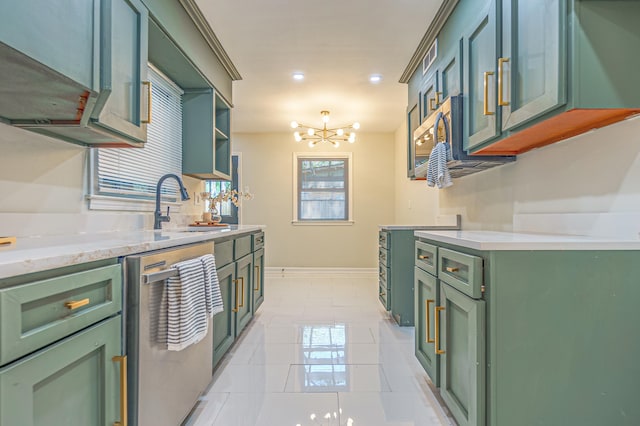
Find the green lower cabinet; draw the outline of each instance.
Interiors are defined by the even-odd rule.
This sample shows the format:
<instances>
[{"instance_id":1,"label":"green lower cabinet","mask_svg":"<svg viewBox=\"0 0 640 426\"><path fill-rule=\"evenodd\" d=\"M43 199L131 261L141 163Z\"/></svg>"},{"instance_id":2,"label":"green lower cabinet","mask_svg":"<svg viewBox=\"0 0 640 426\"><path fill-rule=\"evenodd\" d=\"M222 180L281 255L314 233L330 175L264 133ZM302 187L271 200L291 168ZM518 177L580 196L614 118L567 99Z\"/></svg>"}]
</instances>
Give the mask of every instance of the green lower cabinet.
<instances>
[{"instance_id":1,"label":"green lower cabinet","mask_svg":"<svg viewBox=\"0 0 640 426\"><path fill-rule=\"evenodd\" d=\"M415 354L418 360L429 376L435 386L440 386L440 357L435 354L434 325L434 309L439 300L439 289L436 278L421 269L416 267L414 272L415 280L415 303L414 310L416 314L415 323Z\"/></svg>"},{"instance_id":2,"label":"green lower cabinet","mask_svg":"<svg viewBox=\"0 0 640 426\"><path fill-rule=\"evenodd\" d=\"M252 292L253 301L252 302L252 309L253 315L264 301L264 249L261 249L253 253L254 270Z\"/></svg>"},{"instance_id":3,"label":"green lower cabinet","mask_svg":"<svg viewBox=\"0 0 640 426\"><path fill-rule=\"evenodd\" d=\"M436 350L442 351L440 366L440 377L441 395L457 422L461 426L485 426L485 405L486 401L485 336L485 301L471 298L443 283L440 283L440 305L434 314L440 321L440 339L436 339Z\"/></svg>"},{"instance_id":4,"label":"green lower cabinet","mask_svg":"<svg viewBox=\"0 0 640 426\"><path fill-rule=\"evenodd\" d=\"M119 315L95 325L81 332L60 341L14 363L0 369L0 424L10 426L67 426L71 425L94 426L112 425L120 420L119 415L119 363L111 361L113 357L121 354L121 316Z\"/></svg>"},{"instance_id":5,"label":"green lower cabinet","mask_svg":"<svg viewBox=\"0 0 640 426\"><path fill-rule=\"evenodd\" d=\"M235 262L217 269L219 284L224 306L224 311L213 316L213 366L215 367L233 343L235 339L235 314L234 309L236 301L235 294Z\"/></svg>"},{"instance_id":6,"label":"green lower cabinet","mask_svg":"<svg viewBox=\"0 0 640 426\"><path fill-rule=\"evenodd\" d=\"M235 333L237 337L252 318L252 307L253 293L251 285L252 284L253 268L253 255L249 254L236 261L236 293L239 297L239 301L236 306L237 308L235 323L236 326Z\"/></svg>"}]
</instances>

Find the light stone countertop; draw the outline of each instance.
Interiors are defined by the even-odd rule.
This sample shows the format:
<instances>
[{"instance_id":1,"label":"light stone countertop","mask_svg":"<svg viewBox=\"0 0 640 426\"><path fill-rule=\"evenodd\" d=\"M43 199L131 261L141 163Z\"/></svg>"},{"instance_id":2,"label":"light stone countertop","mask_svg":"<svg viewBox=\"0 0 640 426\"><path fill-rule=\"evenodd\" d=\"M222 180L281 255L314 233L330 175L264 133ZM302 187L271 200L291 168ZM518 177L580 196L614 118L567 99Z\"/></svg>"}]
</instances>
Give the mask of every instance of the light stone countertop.
<instances>
[{"instance_id":1,"label":"light stone countertop","mask_svg":"<svg viewBox=\"0 0 640 426\"><path fill-rule=\"evenodd\" d=\"M0 246L0 278L4 278L77 264L99 260L112 258L204 241L214 241L262 230L265 226L257 225L233 225L228 228L220 228L204 231L196 231L188 232L185 228L161 230L121 231L52 236L18 238L16 243L8 246Z\"/></svg>"},{"instance_id":2,"label":"light stone countertop","mask_svg":"<svg viewBox=\"0 0 640 426\"><path fill-rule=\"evenodd\" d=\"M600 250L640 250L640 238L634 239L609 238L569 235L547 234L534 234L488 231L465 231L417 231L413 234L418 237L478 250Z\"/></svg>"},{"instance_id":3,"label":"light stone countertop","mask_svg":"<svg viewBox=\"0 0 640 426\"><path fill-rule=\"evenodd\" d=\"M388 231L395 230L457 230L460 228L455 225L379 225L379 229Z\"/></svg>"}]
</instances>

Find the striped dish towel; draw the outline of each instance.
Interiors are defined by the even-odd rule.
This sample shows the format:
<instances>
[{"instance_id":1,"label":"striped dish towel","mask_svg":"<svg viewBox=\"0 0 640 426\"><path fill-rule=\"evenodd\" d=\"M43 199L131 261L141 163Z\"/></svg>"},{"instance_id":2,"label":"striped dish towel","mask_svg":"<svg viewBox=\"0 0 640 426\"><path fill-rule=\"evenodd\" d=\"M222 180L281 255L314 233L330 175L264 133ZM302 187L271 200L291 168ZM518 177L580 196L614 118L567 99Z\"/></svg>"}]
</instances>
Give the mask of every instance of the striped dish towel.
<instances>
[{"instance_id":1,"label":"striped dish towel","mask_svg":"<svg viewBox=\"0 0 640 426\"><path fill-rule=\"evenodd\" d=\"M204 269L204 276L206 285L205 288L207 311L210 317L223 311L224 307L217 273L214 255L210 254L200 257L200 259Z\"/></svg>"},{"instance_id":2,"label":"striped dish towel","mask_svg":"<svg viewBox=\"0 0 640 426\"><path fill-rule=\"evenodd\" d=\"M433 149L428 160L427 167L427 185L432 187L436 185L439 190L450 186L453 184L447 165L447 161L452 160L449 145L445 142L439 142Z\"/></svg>"},{"instance_id":3,"label":"striped dish towel","mask_svg":"<svg viewBox=\"0 0 640 426\"><path fill-rule=\"evenodd\" d=\"M177 276L168 278L165 284L165 295L167 310L167 349L171 351L179 351L202 340L206 335L208 331L209 316L207 306L207 286L203 264L201 258L196 258L171 265L179 271Z\"/></svg>"}]
</instances>

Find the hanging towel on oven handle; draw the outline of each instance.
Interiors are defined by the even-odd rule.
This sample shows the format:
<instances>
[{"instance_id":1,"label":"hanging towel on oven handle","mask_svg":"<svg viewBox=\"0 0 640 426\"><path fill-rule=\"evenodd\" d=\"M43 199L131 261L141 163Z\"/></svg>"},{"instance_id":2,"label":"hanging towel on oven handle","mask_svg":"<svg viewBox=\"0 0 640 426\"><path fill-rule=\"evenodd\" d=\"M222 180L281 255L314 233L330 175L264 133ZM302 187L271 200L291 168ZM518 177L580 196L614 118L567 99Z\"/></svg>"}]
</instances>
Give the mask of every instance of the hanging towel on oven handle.
<instances>
[{"instance_id":1,"label":"hanging towel on oven handle","mask_svg":"<svg viewBox=\"0 0 640 426\"><path fill-rule=\"evenodd\" d=\"M435 143L434 147L429 157L427 165L427 185L432 187L436 185L438 189L442 189L451 186L453 183L446 163L453 160L450 144L450 132L447 118L440 112L438 112L434 124L434 132L433 136ZM445 130L445 140L442 142L438 142L438 127L441 119Z\"/></svg>"}]
</instances>

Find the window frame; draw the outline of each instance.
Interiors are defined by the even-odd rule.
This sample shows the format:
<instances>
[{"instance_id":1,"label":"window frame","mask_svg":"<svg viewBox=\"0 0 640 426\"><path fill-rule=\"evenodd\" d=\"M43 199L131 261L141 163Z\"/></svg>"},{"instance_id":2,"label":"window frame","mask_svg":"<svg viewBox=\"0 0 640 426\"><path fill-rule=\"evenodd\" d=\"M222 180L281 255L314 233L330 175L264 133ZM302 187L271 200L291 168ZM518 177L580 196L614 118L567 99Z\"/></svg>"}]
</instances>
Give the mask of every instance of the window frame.
<instances>
[{"instance_id":1,"label":"window frame","mask_svg":"<svg viewBox=\"0 0 640 426\"><path fill-rule=\"evenodd\" d=\"M153 212L155 209L155 193L136 194L128 193L117 194L117 191L101 191L99 185L99 164L98 160L99 150L113 148L104 148L94 147L89 149L88 160L88 181L85 197L88 203L87 207L89 211L106 210L128 212ZM161 198L163 206L170 206L172 211L176 213L180 213L182 209L182 202L180 202L177 190L173 193L167 193L163 191ZM154 72L163 82L173 90L183 96L183 89L170 77L165 74L149 62L147 65L150 72ZM179 169L166 171L169 173L175 173L182 178L182 168ZM181 150L182 145L182 137L179 145ZM137 148L120 148L123 149L139 149Z\"/></svg>"},{"instance_id":2,"label":"window frame","mask_svg":"<svg viewBox=\"0 0 640 426\"><path fill-rule=\"evenodd\" d=\"M334 225L341 226L354 224L353 193L354 193L353 174L353 154L350 152L293 152L293 202L292 225L317 226L321 226ZM335 159L346 160L347 165L346 169L346 180L345 184L346 188L347 218L335 220L327 219L299 219L299 212L300 187L299 178L299 169L298 164L301 159L320 160Z\"/></svg>"}]
</instances>

